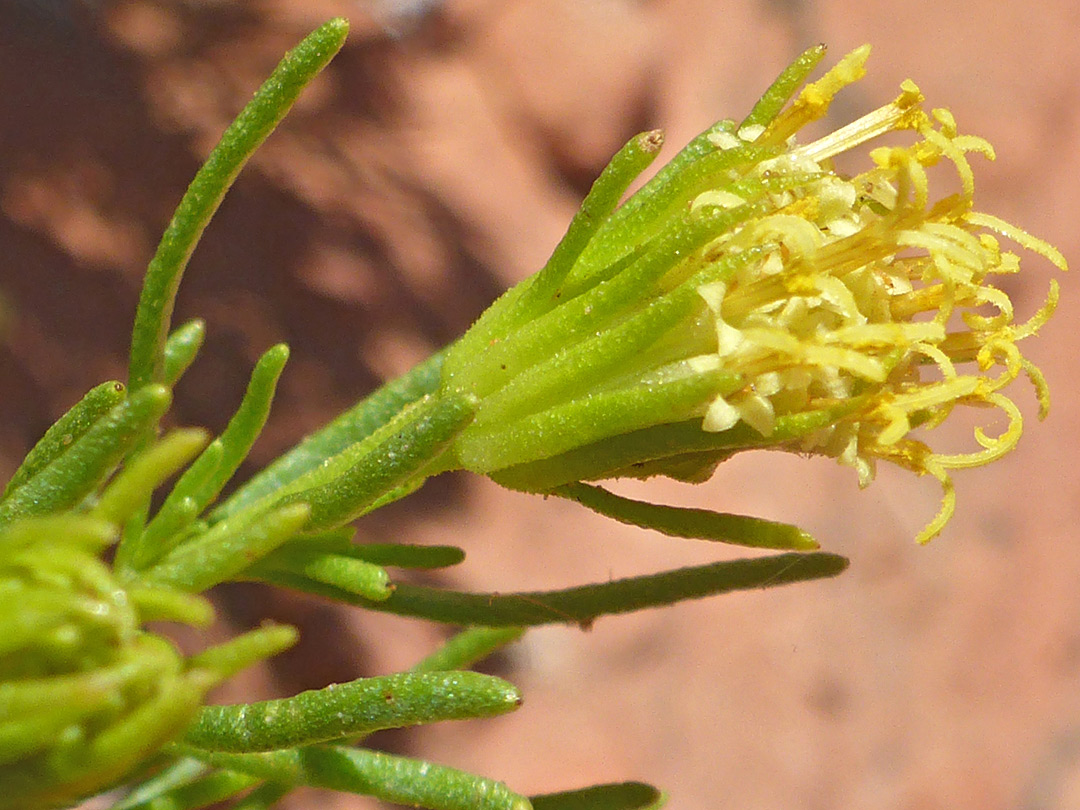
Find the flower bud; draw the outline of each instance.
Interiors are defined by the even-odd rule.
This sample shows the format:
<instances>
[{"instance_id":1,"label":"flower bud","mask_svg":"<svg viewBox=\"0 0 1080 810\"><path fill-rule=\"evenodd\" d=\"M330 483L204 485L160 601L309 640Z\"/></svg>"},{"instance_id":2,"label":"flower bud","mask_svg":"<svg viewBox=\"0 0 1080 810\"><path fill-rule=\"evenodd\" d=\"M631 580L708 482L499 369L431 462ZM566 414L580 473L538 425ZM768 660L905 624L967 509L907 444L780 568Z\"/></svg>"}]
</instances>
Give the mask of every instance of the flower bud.
<instances>
[{"instance_id":1,"label":"flower bud","mask_svg":"<svg viewBox=\"0 0 1080 810\"><path fill-rule=\"evenodd\" d=\"M83 516L67 515L17 522L0 532L0 786L0 808L37 808L70 804L112 783L185 727L216 677L204 670L187 670L181 656L167 640L140 629L140 614L126 591L96 554L114 538L113 526Z\"/></svg>"}]
</instances>

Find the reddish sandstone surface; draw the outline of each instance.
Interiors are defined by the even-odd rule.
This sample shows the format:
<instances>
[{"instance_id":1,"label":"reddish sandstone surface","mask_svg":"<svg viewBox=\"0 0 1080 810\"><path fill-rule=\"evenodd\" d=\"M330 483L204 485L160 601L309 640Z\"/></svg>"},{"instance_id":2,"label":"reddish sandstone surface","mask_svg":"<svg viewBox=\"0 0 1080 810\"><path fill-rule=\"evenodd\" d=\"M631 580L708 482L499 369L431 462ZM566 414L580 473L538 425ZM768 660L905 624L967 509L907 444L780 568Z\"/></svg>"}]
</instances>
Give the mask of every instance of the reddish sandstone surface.
<instances>
[{"instance_id":1,"label":"reddish sandstone surface","mask_svg":"<svg viewBox=\"0 0 1080 810\"><path fill-rule=\"evenodd\" d=\"M741 115L780 68L803 47L824 40L836 56L867 40L874 45L870 76L837 104L839 118L855 116L892 97L901 79L914 77L934 106L950 106L963 129L989 138L1000 161L977 166L979 204L1078 255L1076 178L1080 162L1078 7L1070 0L993 3L976 17L961 0L882 2L732 0L368 3L327 0L51 3L0 3L0 473L6 474L47 424L91 384L123 374L123 353L143 267L176 199L216 136L285 49L324 18L343 13L355 21L350 43L240 179L190 266L177 317L203 316L210 323L207 349L178 391L175 421L221 429L242 392L247 371L262 349L284 339L294 350L257 462L265 461L379 383L458 334L501 289L541 265L604 160L634 131L662 125L672 150L717 117ZM1038 425L1031 397L1019 393L1030 425L1017 453L992 468L958 473L959 515L930 548L910 541L937 508L937 486L890 470L861 495L850 472L827 462L759 454L736 459L698 489L659 483L626 489L652 498L796 521L853 562L849 572L830 582L725 597L597 623L590 633L558 627L536 631L493 664L526 692L524 708L507 718L380 737L382 745L501 778L526 793L612 780L643 779L668 789L672 808L1063 810L1080 806L1080 502L1077 295L1066 277L1060 313L1026 351L1044 367L1055 397L1050 420ZM458 543L470 552L465 565L433 577L441 585L501 591L563 586L732 556L729 552L616 526L572 505L504 492L481 480L460 476L432 482L420 494L361 523L360 538ZM221 596L230 622L243 627L269 614L303 627L305 642L276 665L220 695L222 701L284 693L407 666L440 638L434 628L244 587ZM1005 284L1023 314L1039 306L1050 268L1032 256L1028 273ZM370 801L308 794L290 807L373 807Z\"/></svg>"}]
</instances>

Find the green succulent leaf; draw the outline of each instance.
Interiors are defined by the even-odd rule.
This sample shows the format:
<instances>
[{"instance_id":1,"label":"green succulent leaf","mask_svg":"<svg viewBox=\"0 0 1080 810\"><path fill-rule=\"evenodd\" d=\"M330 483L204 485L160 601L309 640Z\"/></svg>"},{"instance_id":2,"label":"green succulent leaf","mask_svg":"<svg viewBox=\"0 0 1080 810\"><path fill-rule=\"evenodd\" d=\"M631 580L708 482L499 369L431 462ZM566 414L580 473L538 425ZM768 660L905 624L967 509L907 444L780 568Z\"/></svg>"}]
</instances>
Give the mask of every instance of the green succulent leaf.
<instances>
[{"instance_id":1,"label":"green succulent leaf","mask_svg":"<svg viewBox=\"0 0 1080 810\"><path fill-rule=\"evenodd\" d=\"M80 438L97 422L102 419L117 405L123 401L127 393L126 387L119 381L109 381L95 387L50 427L30 452L5 487L3 494L4 499L70 449L71 445Z\"/></svg>"},{"instance_id":2,"label":"green succulent leaf","mask_svg":"<svg viewBox=\"0 0 1080 810\"><path fill-rule=\"evenodd\" d=\"M472 627L464 630L447 640L443 646L423 659L411 668L411 672L429 672L465 669L521 638L526 629L519 627Z\"/></svg>"},{"instance_id":3,"label":"green succulent leaf","mask_svg":"<svg viewBox=\"0 0 1080 810\"><path fill-rule=\"evenodd\" d=\"M152 800L176 788L190 783L207 773L209 768L204 762L191 758L180 758L143 781L129 792L127 796L111 806L110 810L130 810L137 807L153 807Z\"/></svg>"},{"instance_id":4,"label":"green succulent leaf","mask_svg":"<svg viewBox=\"0 0 1080 810\"><path fill-rule=\"evenodd\" d=\"M582 789L549 794L530 796L533 810L658 810L666 803L666 796L653 786L638 782L621 783L600 785Z\"/></svg>"},{"instance_id":5,"label":"green succulent leaf","mask_svg":"<svg viewBox=\"0 0 1080 810\"><path fill-rule=\"evenodd\" d=\"M260 753L240 754L200 751L189 746L176 747L218 767L296 784L372 796L386 802L431 810L531 810L530 800L511 791L505 784L434 763L365 749L331 745L317 745L301 748Z\"/></svg>"},{"instance_id":6,"label":"green succulent leaf","mask_svg":"<svg viewBox=\"0 0 1080 810\"><path fill-rule=\"evenodd\" d=\"M393 589L390 576L382 566L371 563L352 555L335 554L307 547L302 539L282 548L250 568L246 573L247 578L260 579L264 575L272 579L275 571L285 571L345 590L367 599L381 600L389 597Z\"/></svg>"},{"instance_id":7,"label":"green succulent leaf","mask_svg":"<svg viewBox=\"0 0 1080 810\"><path fill-rule=\"evenodd\" d=\"M140 575L140 580L155 585L162 585L194 593L202 592L220 583L237 577L240 573L295 536L309 520L311 512L306 503L293 503L284 506L250 514L245 513L216 525L207 531L188 540L165 555L160 561Z\"/></svg>"},{"instance_id":8,"label":"green succulent leaf","mask_svg":"<svg viewBox=\"0 0 1080 810\"><path fill-rule=\"evenodd\" d=\"M222 450L219 457L205 461L205 469L197 469L204 461L198 459L190 472L192 481L180 481L172 496L193 498L199 506L200 512L216 498L246 457L266 422L279 379L289 355L287 345L279 344L266 352L255 366L246 392L237 411L219 438Z\"/></svg>"},{"instance_id":9,"label":"green succulent leaf","mask_svg":"<svg viewBox=\"0 0 1080 810\"><path fill-rule=\"evenodd\" d=\"M289 354L288 346L281 344L267 351L256 365L243 400L221 436L213 441L182 475L154 517L141 532L131 531L125 535L117 554L118 567L139 570L144 569L158 560L184 539L184 532L219 494L246 457L266 422L277 384Z\"/></svg>"},{"instance_id":10,"label":"green succulent leaf","mask_svg":"<svg viewBox=\"0 0 1080 810\"><path fill-rule=\"evenodd\" d=\"M206 323L200 319L194 319L185 323L172 332L167 339L163 351L164 384L172 389L193 362L202 346L206 335Z\"/></svg>"},{"instance_id":11,"label":"green succulent leaf","mask_svg":"<svg viewBox=\"0 0 1080 810\"><path fill-rule=\"evenodd\" d=\"M649 529L674 537L715 541L750 547L784 550L815 550L820 546L808 533L792 525L747 516L719 513L703 509L675 507L642 502L616 495L600 487L583 484L570 484L555 490L554 494L574 501L598 513L623 523Z\"/></svg>"},{"instance_id":12,"label":"green succulent leaf","mask_svg":"<svg viewBox=\"0 0 1080 810\"><path fill-rule=\"evenodd\" d=\"M278 654L292 647L299 639L299 633L294 627L270 623L235 637L189 658L187 663L188 669L199 669L213 672L219 681L226 680L249 666Z\"/></svg>"},{"instance_id":13,"label":"green succulent leaf","mask_svg":"<svg viewBox=\"0 0 1080 810\"><path fill-rule=\"evenodd\" d=\"M778 76L754 106L739 128L750 126L764 126L774 119L826 54L827 47L819 44L806 50Z\"/></svg>"},{"instance_id":14,"label":"green succulent leaf","mask_svg":"<svg viewBox=\"0 0 1080 810\"><path fill-rule=\"evenodd\" d=\"M446 367L445 376L451 382L468 367L467 358L488 350L515 327L532 320L552 307L562 295L560 288L580 254L599 228L613 212L629 186L655 159L663 143L663 133L657 130L637 134L617 153L595 182L545 267L528 283L512 289L486 311L455 350L459 362Z\"/></svg>"},{"instance_id":15,"label":"green succulent leaf","mask_svg":"<svg viewBox=\"0 0 1080 810\"><path fill-rule=\"evenodd\" d=\"M196 175L182 199L160 242L146 273L133 330L128 384L134 389L166 379L165 356L166 341L177 291L187 264L204 230L245 163L282 120L306 85L324 68L343 45L348 31L348 22L338 17L323 25L290 51L244 109L223 134L219 142Z\"/></svg>"},{"instance_id":16,"label":"green succulent leaf","mask_svg":"<svg viewBox=\"0 0 1080 810\"><path fill-rule=\"evenodd\" d=\"M112 810L195 810L217 804L234 796L262 782L261 778L233 771L217 771L193 778L160 791L140 801L124 803L113 807Z\"/></svg>"},{"instance_id":17,"label":"green succulent leaf","mask_svg":"<svg viewBox=\"0 0 1080 810\"><path fill-rule=\"evenodd\" d=\"M268 810L277 805L278 801L284 797L294 788L291 784L278 782L272 782L264 784L253 790L246 796L233 805L231 810Z\"/></svg>"},{"instance_id":18,"label":"green succulent leaf","mask_svg":"<svg viewBox=\"0 0 1080 810\"><path fill-rule=\"evenodd\" d=\"M416 545L391 543L387 544L366 543L353 546L349 551L353 556L377 565L403 568L430 569L449 567L461 563L465 558L465 553L460 547L445 545Z\"/></svg>"},{"instance_id":19,"label":"green succulent leaf","mask_svg":"<svg viewBox=\"0 0 1080 810\"><path fill-rule=\"evenodd\" d=\"M336 528L367 512L386 494L417 478L421 479L439 470L434 467L442 453L472 419L476 401L472 396L451 394L447 396L428 396L406 407L385 425L363 440L295 480L288 486L260 503L278 505L301 501L311 505L311 516L306 528L309 532Z\"/></svg>"},{"instance_id":20,"label":"green succulent leaf","mask_svg":"<svg viewBox=\"0 0 1080 810\"><path fill-rule=\"evenodd\" d=\"M451 591L399 582L388 599L381 601L364 600L346 591L296 575L276 573L268 582L379 611L465 626L478 625L495 627L524 626L563 623L587 626L601 616L670 605L682 601L736 591L772 587L836 576L847 568L848 560L837 555L814 552L784 554L767 557L714 563L614 581L559 590L511 593L472 593Z\"/></svg>"},{"instance_id":21,"label":"green succulent leaf","mask_svg":"<svg viewBox=\"0 0 1080 810\"><path fill-rule=\"evenodd\" d=\"M216 751L243 752L267 751L364 735L379 730L447 720L494 716L514 710L520 705L521 697L516 687L498 678L467 671L461 672L406 673L362 679L301 693L294 697L249 704L204 707L186 733L184 740L190 745Z\"/></svg>"},{"instance_id":22,"label":"green succulent leaf","mask_svg":"<svg viewBox=\"0 0 1080 810\"><path fill-rule=\"evenodd\" d=\"M180 429L167 435L131 459L120 473L110 482L91 511L91 515L121 526L140 510L149 499L155 489L189 462L204 448L209 440L209 433L200 429Z\"/></svg>"},{"instance_id":23,"label":"green succulent leaf","mask_svg":"<svg viewBox=\"0 0 1080 810\"><path fill-rule=\"evenodd\" d=\"M348 448L366 439L399 415L404 408L433 393L438 389L445 350L433 355L406 374L388 383L280 457L254 476L214 510L211 518L221 520L284 488L321 465L328 459L338 456Z\"/></svg>"},{"instance_id":24,"label":"green succulent leaf","mask_svg":"<svg viewBox=\"0 0 1080 810\"><path fill-rule=\"evenodd\" d=\"M18 518L56 513L74 507L99 487L146 432L167 409L171 401L170 391L162 385L148 385L134 392L125 400L114 406L99 418L62 452L53 456L50 461L20 486L12 490L0 503L0 526Z\"/></svg>"}]
</instances>

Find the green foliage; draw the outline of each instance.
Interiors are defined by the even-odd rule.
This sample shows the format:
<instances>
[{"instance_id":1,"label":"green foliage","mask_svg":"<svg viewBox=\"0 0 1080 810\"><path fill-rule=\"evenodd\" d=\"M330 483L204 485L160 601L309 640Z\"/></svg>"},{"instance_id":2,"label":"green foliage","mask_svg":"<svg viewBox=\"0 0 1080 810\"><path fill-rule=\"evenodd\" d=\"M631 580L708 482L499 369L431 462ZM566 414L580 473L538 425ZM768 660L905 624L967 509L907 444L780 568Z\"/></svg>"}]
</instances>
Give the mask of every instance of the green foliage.
<instances>
[{"instance_id":1,"label":"green foliage","mask_svg":"<svg viewBox=\"0 0 1080 810\"><path fill-rule=\"evenodd\" d=\"M35 448L48 461L29 473L21 485L13 488L0 500L0 527L20 518L51 514L75 507L102 484L145 433L166 411L171 401L171 392L162 385L148 385L102 414L85 429L78 438L65 445L62 438L55 447L43 447L42 443L55 440L48 433Z\"/></svg>"},{"instance_id":2,"label":"green foliage","mask_svg":"<svg viewBox=\"0 0 1080 810\"><path fill-rule=\"evenodd\" d=\"M126 395L126 387L118 381L109 381L95 387L52 426L30 452L5 487L3 494L5 499L29 479L35 476L62 455L113 407L121 403Z\"/></svg>"},{"instance_id":3,"label":"green foliage","mask_svg":"<svg viewBox=\"0 0 1080 810\"><path fill-rule=\"evenodd\" d=\"M500 679L473 672L404 673L356 680L346 684L335 684L285 699L229 706L209 706L202 709L184 737L185 742L197 747L230 752L269 751L369 734L375 731L454 719L495 716L515 709L522 701L516 688Z\"/></svg>"},{"instance_id":4,"label":"green foliage","mask_svg":"<svg viewBox=\"0 0 1080 810\"><path fill-rule=\"evenodd\" d=\"M577 502L601 514L630 525L646 527L670 536L723 542L751 547L790 550L812 550L818 548L818 543L804 531L794 526L741 515L721 514L701 509L691 509L644 503L618 496L599 487L582 484L569 484L554 490L556 494Z\"/></svg>"},{"instance_id":5,"label":"green foliage","mask_svg":"<svg viewBox=\"0 0 1080 810\"><path fill-rule=\"evenodd\" d=\"M664 804L666 797L650 785L630 782L620 784L602 785L579 790L530 797L534 810L656 810Z\"/></svg>"},{"instance_id":6,"label":"green foliage","mask_svg":"<svg viewBox=\"0 0 1080 810\"><path fill-rule=\"evenodd\" d=\"M461 625L511 627L566 623L589 627L599 617L670 605L682 601L742 590L753 590L835 576L847 568L846 558L821 552L806 554L789 554L708 564L601 583L550 591L495 593L475 593L452 591L398 582L389 598L379 601L365 599L343 589L317 582L296 573L280 574L266 581L373 610Z\"/></svg>"},{"instance_id":7,"label":"green foliage","mask_svg":"<svg viewBox=\"0 0 1080 810\"><path fill-rule=\"evenodd\" d=\"M549 592L474 594L395 583L390 568L440 568L463 562L457 547L354 543L348 522L416 489L432 474L463 467L488 473L511 488L558 494L616 519L672 535L790 550L817 548L801 529L751 518L637 503L579 482L618 474L649 475L653 466L693 481L754 436L704 434L689 422L658 419L655 412L691 412L719 390L736 390L743 380L721 369L690 378L655 379L636 387L584 392L580 378L634 363L647 342L638 338L684 318L693 302L682 293L564 354L549 358L551 340L581 336L580 312L613 324L640 287L663 277L671 258L698 247L747 212L712 212L706 222L681 219L653 234L658 248L642 260L611 223L635 223L643 229L684 204L704 180L700 160L729 167L761 157L753 146L711 157L705 134L682 152L645 194L618 209L619 198L659 151L662 133L649 131L630 140L600 177L547 266L534 279L507 293L460 343L379 390L215 503L256 440L267 418L289 348L275 345L258 361L238 410L218 438L193 428L157 435L173 389L202 346L206 326L196 319L169 333L172 308L183 271L203 231L241 167L344 42L348 24L336 19L314 32L287 56L228 130L185 194L146 273L133 331L129 383L107 382L93 389L46 433L4 489L0 510L0 810L68 806L102 790L119 788L113 810L189 810L228 800L235 810L268 808L297 785L315 786L439 810L648 810L664 803L662 793L635 782L528 798L486 778L349 744L375 730L512 712L522 699L514 685L467 668L520 637L526 626L549 623L589 624L602 616L719 594L836 576L847 564L837 555L792 553L719 563ZM366 608L465 627L409 672L354 680L278 700L227 706L202 706L210 687L296 643L295 629L268 625L187 657L145 623L167 620L205 628L215 615L201 594L219 583L254 579ZM788 71L748 120L773 116L821 54L816 51ZM833 419L841 405L779 419L779 435L797 437ZM177 478L152 512L151 495ZM559 298L575 298L570 310L555 306ZM613 278L610 263L633 271Z\"/></svg>"},{"instance_id":8,"label":"green foliage","mask_svg":"<svg viewBox=\"0 0 1080 810\"><path fill-rule=\"evenodd\" d=\"M135 318L129 368L129 385L133 388L167 380L166 341L175 300L184 271L202 233L247 160L283 119L305 86L328 64L344 43L348 30L348 22L339 18L329 22L311 34L287 55L224 134L189 186L163 236L147 271ZM199 340L176 337L172 352L181 358L187 353L180 345ZM182 359L173 359L168 374L175 376Z\"/></svg>"}]
</instances>

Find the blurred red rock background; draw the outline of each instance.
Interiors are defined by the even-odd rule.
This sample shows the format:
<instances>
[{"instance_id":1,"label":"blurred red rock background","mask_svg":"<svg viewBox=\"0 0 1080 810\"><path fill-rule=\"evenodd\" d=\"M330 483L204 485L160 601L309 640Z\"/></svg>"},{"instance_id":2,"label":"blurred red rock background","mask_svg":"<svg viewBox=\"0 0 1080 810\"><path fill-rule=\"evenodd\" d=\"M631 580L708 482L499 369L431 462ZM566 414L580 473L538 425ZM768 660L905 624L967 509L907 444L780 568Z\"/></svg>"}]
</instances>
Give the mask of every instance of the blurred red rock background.
<instances>
[{"instance_id":1,"label":"blurred red rock background","mask_svg":"<svg viewBox=\"0 0 1080 810\"><path fill-rule=\"evenodd\" d=\"M823 0L596 0L592 2L261 0L257 2L9 0L0 4L0 474L6 475L49 422L96 382L124 375L126 343L143 268L176 200L216 137L284 51L318 23L340 13L354 22L349 43L241 177L190 264L176 320L201 315L210 325L207 347L176 393L175 422L223 428L259 352L281 340L294 349L273 418L252 460L263 463L371 389L459 334L501 289L540 266L606 158L636 131L662 125L673 149L718 117L742 115L777 72L803 47L824 40L836 56L865 41L874 44L870 75L835 106L840 121L892 98L901 79L913 77L934 106L950 106L963 128L994 143L1000 161L977 166L979 204L1078 255L1076 174L1080 164L1080 7L1071 0L984 3ZM657 483L631 489L654 498L796 521L853 563L836 581L733 596L599 622L590 633L560 627L537 630L490 665L525 688L526 705L512 717L378 737L380 745L502 778L521 792L540 792L608 780L644 779L669 789L673 810L712 808L1059 810L1080 807L1080 577L1076 284L1066 277L1060 313L1026 351L1043 366L1056 398L1047 424L1035 422L1033 397L1018 392L1030 426L1017 453L995 467L958 474L959 516L930 548L910 541L937 508L937 485L886 469L862 495L849 469L770 454L735 459L699 489ZM360 538L456 543L470 552L465 565L429 578L456 587L501 590L563 586L721 558L731 553L616 526L568 504L514 495L474 478L452 475L360 523ZM304 598L237 586L220 595L227 624L242 628L270 615L303 627L302 646L219 696L228 701L276 695L407 666L440 640L438 627L339 610ZM1025 316L1040 305L1050 268L1030 255L1026 274L1005 284ZM373 802L312 793L299 794L290 808L374 808Z\"/></svg>"}]
</instances>

